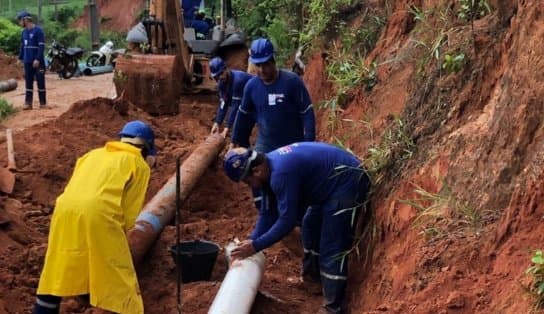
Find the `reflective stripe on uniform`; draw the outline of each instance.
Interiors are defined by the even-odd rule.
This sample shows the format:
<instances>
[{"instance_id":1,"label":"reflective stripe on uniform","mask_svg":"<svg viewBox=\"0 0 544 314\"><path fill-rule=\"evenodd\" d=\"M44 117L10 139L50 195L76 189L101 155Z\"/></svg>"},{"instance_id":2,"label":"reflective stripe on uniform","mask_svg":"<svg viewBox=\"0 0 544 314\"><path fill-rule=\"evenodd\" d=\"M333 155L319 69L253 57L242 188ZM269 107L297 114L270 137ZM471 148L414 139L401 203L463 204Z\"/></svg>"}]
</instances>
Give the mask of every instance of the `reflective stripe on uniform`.
<instances>
[{"instance_id":1,"label":"reflective stripe on uniform","mask_svg":"<svg viewBox=\"0 0 544 314\"><path fill-rule=\"evenodd\" d=\"M44 307L50 309L55 309L59 307L59 304L51 303L46 302L38 298L36 298L36 304L37 304L42 307Z\"/></svg>"},{"instance_id":2,"label":"reflective stripe on uniform","mask_svg":"<svg viewBox=\"0 0 544 314\"><path fill-rule=\"evenodd\" d=\"M322 276L328 279L333 280L347 280L347 276L341 276L329 274L325 272L321 271L320 274Z\"/></svg>"},{"instance_id":3,"label":"reflective stripe on uniform","mask_svg":"<svg viewBox=\"0 0 544 314\"><path fill-rule=\"evenodd\" d=\"M239 111L245 114L248 114L248 112L242 109L241 105L239 108Z\"/></svg>"},{"instance_id":4,"label":"reflective stripe on uniform","mask_svg":"<svg viewBox=\"0 0 544 314\"><path fill-rule=\"evenodd\" d=\"M304 253L311 253L313 255L319 256L320 254L320 253L310 249L303 248Z\"/></svg>"},{"instance_id":5,"label":"reflective stripe on uniform","mask_svg":"<svg viewBox=\"0 0 544 314\"><path fill-rule=\"evenodd\" d=\"M256 197L252 200L254 200L254 202L262 201L263 197L261 196L257 197Z\"/></svg>"},{"instance_id":6,"label":"reflective stripe on uniform","mask_svg":"<svg viewBox=\"0 0 544 314\"><path fill-rule=\"evenodd\" d=\"M305 113L312 108L313 108L313 106L311 103L306 109L299 113L304 114Z\"/></svg>"},{"instance_id":7,"label":"reflective stripe on uniform","mask_svg":"<svg viewBox=\"0 0 544 314\"><path fill-rule=\"evenodd\" d=\"M239 97L232 97L233 100L240 100L243 98Z\"/></svg>"}]
</instances>

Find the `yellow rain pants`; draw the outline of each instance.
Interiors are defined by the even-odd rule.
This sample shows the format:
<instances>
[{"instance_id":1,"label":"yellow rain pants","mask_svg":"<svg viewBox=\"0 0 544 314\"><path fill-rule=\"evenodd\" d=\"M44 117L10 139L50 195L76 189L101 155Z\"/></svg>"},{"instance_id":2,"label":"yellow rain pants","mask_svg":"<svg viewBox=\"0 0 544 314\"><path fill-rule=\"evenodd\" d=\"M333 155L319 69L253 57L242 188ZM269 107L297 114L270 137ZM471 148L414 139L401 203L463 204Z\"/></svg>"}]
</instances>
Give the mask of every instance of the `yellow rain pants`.
<instances>
[{"instance_id":1,"label":"yellow rain pants","mask_svg":"<svg viewBox=\"0 0 544 314\"><path fill-rule=\"evenodd\" d=\"M151 170L141 155L140 149L128 144L115 141L106 143L104 147L93 150L78 159L73 174L64 191L57 199L51 222L47 251L37 293L58 296L70 296L90 294L90 302L93 306L118 313L140 314L144 312L143 303L127 240L126 233L134 224L137 216L143 205Z\"/></svg>"}]
</instances>

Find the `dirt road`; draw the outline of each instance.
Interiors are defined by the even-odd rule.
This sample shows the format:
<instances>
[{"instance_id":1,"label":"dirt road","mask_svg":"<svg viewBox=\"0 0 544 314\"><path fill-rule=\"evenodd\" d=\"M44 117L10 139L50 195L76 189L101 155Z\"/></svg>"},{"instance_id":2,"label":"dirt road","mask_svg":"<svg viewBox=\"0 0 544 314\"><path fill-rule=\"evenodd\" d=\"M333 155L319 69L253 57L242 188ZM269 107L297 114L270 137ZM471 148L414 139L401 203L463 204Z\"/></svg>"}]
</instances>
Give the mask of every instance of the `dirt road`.
<instances>
[{"instance_id":1,"label":"dirt road","mask_svg":"<svg viewBox=\"0 0 544 314\"><path fill-rule=\"evenodd\" d=\"M104 75L74 77L67 80L61 79L55 74L46 74L46 83L47 101L51 109L47 110L42 110L20 111L7 119L0 124L4 127L19 131L32 125L52 119L67 111L72 104L80 100L98 97L113 98L116 94L112 79L113 73L103 74ZM24 101L25 85L24 80L19 80L17 89L0 95L19 110L20 110ZM37 86L34 86L34 95L33 104L34 108L38 108Z\"/></svg>"}]
</instances>

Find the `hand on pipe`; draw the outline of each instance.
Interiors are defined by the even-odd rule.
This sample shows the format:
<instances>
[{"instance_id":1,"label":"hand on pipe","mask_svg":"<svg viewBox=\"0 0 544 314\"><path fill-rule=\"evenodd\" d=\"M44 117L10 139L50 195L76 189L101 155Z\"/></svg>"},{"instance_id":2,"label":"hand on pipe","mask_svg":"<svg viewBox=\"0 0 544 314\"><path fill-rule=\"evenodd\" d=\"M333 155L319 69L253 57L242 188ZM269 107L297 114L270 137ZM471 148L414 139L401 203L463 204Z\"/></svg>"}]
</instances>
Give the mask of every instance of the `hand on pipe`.
<instances>
[{"instance_id":1,"label":"hand on pipe","mask_svg":"<svg viewBox=\"0 0 544 314\"><path fill-rule=\"evenodd\" d=\"M231 255L232 260L244 259L253 255L256 253L252 243L252 240L246 240L242 241L232 250Z\"/></svg>"}]
</instances>

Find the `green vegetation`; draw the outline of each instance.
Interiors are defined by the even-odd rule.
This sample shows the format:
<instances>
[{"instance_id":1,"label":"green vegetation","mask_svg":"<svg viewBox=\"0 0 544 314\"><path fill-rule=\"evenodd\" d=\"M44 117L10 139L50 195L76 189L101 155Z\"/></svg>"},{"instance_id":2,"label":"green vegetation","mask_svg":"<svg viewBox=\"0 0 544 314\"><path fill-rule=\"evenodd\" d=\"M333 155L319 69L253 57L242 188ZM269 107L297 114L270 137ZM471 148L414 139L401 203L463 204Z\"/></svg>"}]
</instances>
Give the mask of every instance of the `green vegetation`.
<instances>
[{"instance_id":1,"label":"green vegetation","mask_svg":"<svg viewBox=\"0 0 544 314\"><path fill-rule=\"evenodd\" d=\"M6 118L17 111L13 106L12 104L8 103L5 99L0 97L0 121L4 120Z\"/></svg>"},{"instance_id":2,"label":"green vegetation","mask_svg":"<svg viewBox=\"0 0 544 314\"><path fill-rule=\"evenodd\" d=\"M541 309L544 304L544 255L543 251L539 249L535 251L533 256L531 259L532 264L525 272L526 274L532 276L529 290L536 298L535 309Z\"/></svg>"},{"instance_id":3,"label":"green vegetation","mask_svg":"<svg viewBox=\"0 0 544 314\"><path fill-rule=\"evenodd\" d=\"M448 73L454 73L459 71L463 68L465 60L465 54L463 53L458 53L460 54L455 54L453 55L447 54L444 56L444 60L442 64L442 69L443 69Z\"/></svg>"},{"instance_id":4,"label":"green vegetation","mask_svg":"<svg viewBox=\"0 0 544 314\"><path fill-rule=\"evenodd\" d=\"M0 49L11 54L17 54L19 49L21 29L16 20L17 12L24 9L30 12L39 25L43 27L46 37L46 45L48 45L54 40L68 46L75 46L84 48L89 53L91 48L90 34L90 30L79 30L71 27L72 23L83 14L83 10L88 1L82 0L67 1L66 3L57 5L56 10L54 5L43 5L41 18L37 17L38 11L36 0L21 1L12 1L11 9L5 1L0 1ZM110 40L114 42L115 47L125 47L125 34L111 31L101 30L99 39L103 42ZM48 4L49 2L43 1L44 4Z\"/></svg>"},{"instance_id":5,"label":"green vegetation","mask_svg":"<svg viewBox=\"0 0 544 314\"><path fill-rule=\"evenodd\" d=\"M491 12L491 9L488 3L484 0L458 0L460 4L460 7L458 11L458 18L464 21L470 21L479 19L485 16Z\"/></svg>"},{"instance_id":6,"label":"green vegetation","mask_svg":"<svg viewBox=\"0 0 544 314\"><path fill-rule=\"evenodd\" d=\"M4 18L0 18L0 49L8 53L14 54L18 54L19 52L20 43L21 39L20 34L20 27L9 20Z\"/></svg>"},{"instance_id":7,"label":"green vegetation","mask_svg":"<svg viewBox=\"0 0 544 314\"><path fill-rule=\"evenodd\" d=\"M391 167L396 163L401 163L411 158L415 150L415 145L412 139L407 133L405 124L398 116L394 116L393 120L383 133L380 144L371 146L368 151L368 155L365 159L365 165L373 179L375 185L383 179L383 170ZM371 141L373 141L371 131Z\"/></svg>"}]
</instances>

